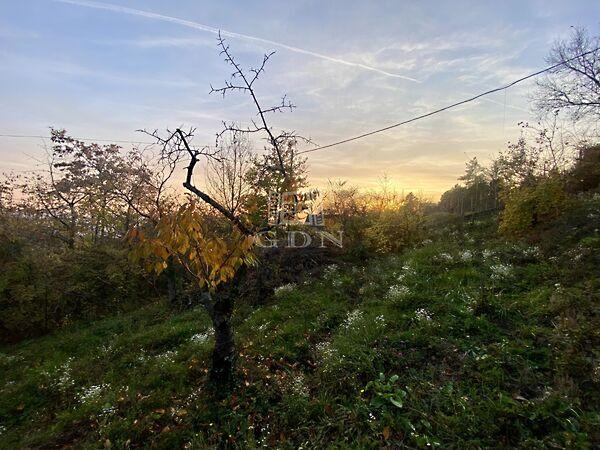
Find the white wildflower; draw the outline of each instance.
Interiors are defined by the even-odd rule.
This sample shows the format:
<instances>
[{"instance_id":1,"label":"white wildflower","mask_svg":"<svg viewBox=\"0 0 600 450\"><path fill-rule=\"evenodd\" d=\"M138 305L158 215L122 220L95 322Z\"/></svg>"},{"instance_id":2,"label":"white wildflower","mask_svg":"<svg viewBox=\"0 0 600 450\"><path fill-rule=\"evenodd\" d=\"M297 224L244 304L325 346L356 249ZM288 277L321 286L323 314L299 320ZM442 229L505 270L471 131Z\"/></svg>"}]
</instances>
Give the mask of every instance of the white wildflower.
<instances>
[{"instance_id":1,"label":"white wildflower","mask_svg":"<svg viewBox=\"0 0 600 450\"><path fill-rule=\"evenodd\" d=\"M430 314L426 309L422 308L421 308L414 312L418 321L431 321L432 319Z\"/></svg>"},{"instance_id":2,"label":"white wildflower","mask_svg":"<svg viewBox=\"0 0 600 450\"><path fill-rule=\"evenodd\" d=\"M405 272L404 275L414 275L416 274L416 270L409 264L406 264L402 266L402 270Z\"/></svg>"},{"instance_id":3,"label":"white wildflower","mask_svg":"<svg viewBox=\"0 0 600 450\"><path fill-rule=\"evenodd\" d=\"M100 413L101 416L104 417L109 417L115 414L117 410L115 406L106 406L104 407L103 407Z\"/></svg>"},{"instance_id":4,"label":"white wildflower","mask_svg":"<svg viewBox=\"0 0 600 450\"><path fill-rule=\"evenodd\" d=\"M283 285L276 288L275 287L274 293L275 297L279 297L284 294L287 293L294 291L296 289L296 285L293 283L289 283Z\"/></svg>"},{"instance_id":5,"label":"white wildflower","mask_svg":"<svg viewBox=\"0 0 600 450\"><path fill-rule=\"evenodd\" d=\"M472 296L465 292L462 296L463 299L465 304L465 310L470 313L473 313L477 302L475 300Z\"/></svg>"},{"instance_id":6,"label":"white wildflower","mask_svg":"<svg viewBox=\"0 0 600 450\"><path fill-rule=\"evenodd\" d=\"M326 266L323 272L323 278L327 280L330 280L336 277L337 273L338 275L339 268L337 264L331 264L327 266Z\"/></svg>"},{"instance_id":7,"label":"white wildflower","mask_svg":"<svg viewBox=\"0 0 600 450\"><path fill-rule=\"evenodd\" d=\"M103 344L99 347L100 355L101 353L100 357L103 355L107 355L113 351L113 344L111 343L107 344Z\"/></svg>"},{"instance_id":8,"label":"white wildflower","mask_svg":"<svg viewBox=\"0 0 600 450\"><path fill-rule=\"evenodd\" d=\"M270 325L270 321L268 321L262 324L257 327L258 331L263 331Z\"/></svg>"},{"instance_id":9,"label":"white wildflower","mask_svg":"<svg viewBox=\"0 0 600 450\"><path fill-rule=\"evenodd\" d=\"M353 311L348 313L343 325L344 328L347 329L351 328L363 319L363 313L361 310L357 309Z\"/></svg>"},{"instance_id":10,"label":"white wildflower","mask_svg":"<svg viewBox=\"0 0 600 450\"><path fill-rule=\"evenodd\" d=\"M44 375L51 379L50 384L61 392L65 392L74 386L75 382L71 374L71 364L74 358L69 357L63 364L55 368L49 372L44 372Z\"/></svg>"},{"instance_id":11,"label":"white wildflower","mask_svg":"<svg viewBox=\"0 0 600 450\"><path fill-rule=\"evenodd\" d=\"M546 387L543 392L541 397L543 401L544 400L545 400L551 396L553 392L551 387Z\"/></svg>"},{"instance_id":12,"label":"white wildflower","mask_svg":"<svg viewBox=\"0 0 600 450\"><path fill-rule=\"evenodd\" d=\"M321 360L326 361L333 357L337 354L337 350L331 346L331 342L326 341L316 344L316 352Z\"/></svg>"},{"instance_id":13,"label":"white wildflower","mask_svg":"<svg viewBox=\"0 0 600 450\"><path fill-rule=\"evenodd\" d=\"M136 359L136 361L143 364L144 363L148 361L148 356L145 351L144 349L140 349L140 353Z\"/></svg>"},{"instance_id":14,"label":"white wildflower","mask_svg":"<svg viewBox=\"0 0 600 450\"><path fill-rule=\"evenodd\" d=\"M600 382L600 362L598 361L596 361L594 365L594 367L592 371L592 378L596 383Z\"/></svg>"},{"instance_id":15,"label":"white wildflower","mask_svg":"<svg viewBox=\"0 0 600 450\"><path fill-rule=\"evenodd\" d=\"M7 428L5 426L1 425L0 426L0 435L4 434L6 432Z\"/></svg>"},{"instance_id":16,"label":"white wildflower","mask_svg":"<svg viewBox=\"0 0 600 450\"><path fill-rule=\"evenodd\" d=\"M410 290L407 286L400 284L396 284L398 285L391 285L386 295L386 298L391 299L398 299L410 294Z\"/></svg>"},{"instance_id":17,"label":"white wildflower","mask_svg":"<svg viewBox=\"0 0 600 450\"><path fill-rule=\"evenodd\" d=\"M523 250L523 255L528 257L532 257L536 258L540 256L540 251L539 247L535 246L531 246Z\"/></svg>"},{"instance_id":18,"label":"white wildflower","mask_svg":"<svg viewBox=\"0 0 600 450\"><path fill-rule=\"evenodd\" d=\"M81 403L85 403L98 397L101 393L108 385L102 384L98 385L93 385L82 389L77 398Z\"/></svg>"},{"instance_id":19,"label":"white wildflower","mask_svg":"<svg viewBox=\"0 0 600 450\"><path fill-rule=\"evenodd\" d=\"M333 287L340 287L343 285L343 281L339 275L339 268L337 264L332 264L325 267L323 273L323 279L329 281Z\"/></svg>"},{"instance_id":20,"label":"white wildflower","mask_svg":"<svg viewBox=\"0 0 600 450\"><path fill-rule=\"evenodd\" d=\"M209 340L212 335L212 333L208 331L206 331L206 332L194 334L195 335L191 336L190 341L195 344L203 344L205 343Z\"/></svg>"},{"instance_id":21,"label":"white wildflower","mask_svg":"<svg viewBox=\"0 0 600 450\"><path fill-rule=\"evenodd\" d=\"M467 262L471 260L473 256L472 252L469 250L465 250L460 253L460 259L465 262Z\"/></svg>"},{"instance_id":22,"label":"white wildflower","mask_svg":"<svg viewBox=\"0 0 600 450\"><path fill-rule=\"evenodd\" d=\"M448 253L445 252L438 255L437 258L438 259L442 261L448 262L452 262L453 260L453 256Z\"/></svg>"},{"instance_id":23,"label":"white wildflower","mask_svg":"<svg viewBox=\"0 0 600 450\"><path fill-rule=\"evenodd\" d=\"M309 390L306 384L304 376L301 372L290 376L282 385L283 390L292 394L304 397L309 397Z\"/></svg>"},{"instance_id":24,"label":"white wildflower","mask_svg":"<svg viewBox=\"0 0 600 450\"><path fill-rule=\"evenodd\" d=\"M509 277L512 273L512 269L510 265L499 263L500 264L492 265L490 268L492 272L491 278L497 280Z\"/></svg>"},{"instance_id":25,"label":"white wildflower","mask_svg":"<svg viewBox=\"0 0 600 450\"><path fill-rule=\"evenodd\" d=\"M485 249L482 251L482 255L484 259L487 259L493 256L494 254L493 250Z\"/></svg>"},{"instance_id":26,"label":"white wildflower","mask_svg":"<svg viewBox=\"0 0 600 450\"><path fill-rule=\"evenodd\" d=\"M168 350L161 354L156 355L155 359L162 363L167 363L165 362L173 363L175 357L177 353L175 350Z\"/></svg>"},{"instance_id":27,"label":"white wildflower","mask_svg":"<svg viewBox=\"0 0 600 450\"><path fill-rule=\"evenodd\" d=\"M342 287L343 283L343 280L338 278L335 278L331 280L331 283L333 287L338 287L336 288Z\"/></svg>"},{"instance_id":28,"label":"white wildflower","mask_svg":"<svg viewBox=\"0 0 600 450\"><path fill-rule=\"evenodd\" d=\"M16 362L23 360L23 357L15 355L9 355L1 353L0 354L0 364L8 364Z\"/></svg>"},{"instance_id":29,"label":"white wildflower","mask_svg":"<svg viewBox=\"0 0 600 450\"><path fill-rule=\"evenodd\" d=\"M183 403L185 404L183 405L189 406L195 403L199 397L203 390L202 386L199 386L191 391L185 399Z\"/></svg>"}]
</instances>

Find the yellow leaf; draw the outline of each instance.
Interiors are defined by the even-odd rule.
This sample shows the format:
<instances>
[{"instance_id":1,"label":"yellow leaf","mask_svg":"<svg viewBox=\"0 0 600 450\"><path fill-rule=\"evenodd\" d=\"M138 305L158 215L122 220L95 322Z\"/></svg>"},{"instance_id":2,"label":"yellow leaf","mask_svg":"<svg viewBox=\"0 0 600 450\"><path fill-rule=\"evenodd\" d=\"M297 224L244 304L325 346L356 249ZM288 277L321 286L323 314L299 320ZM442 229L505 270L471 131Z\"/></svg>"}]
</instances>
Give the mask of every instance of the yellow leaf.
<instances>
[{"instance_id":1,"label":"yellow leaf","mask_svg":"<svg viewBox=\"0 0 600 450\"><path fill-rule=\"evenodd\" d=\"M158 276L167 266L168 265L164 262L156 262L154 266L154 270Z\"/></svg>"},{"instance_id":2,"label":"yellow leaf","mask_svg":"<svg viewBox=\"0 0 600 450\"><path fill-rule=\"evenodd\" d=\"M388 440L391 434L391 431L389 426L385 426L383 430L383 437L387 440Z\"/></svg>"}]
</instances>

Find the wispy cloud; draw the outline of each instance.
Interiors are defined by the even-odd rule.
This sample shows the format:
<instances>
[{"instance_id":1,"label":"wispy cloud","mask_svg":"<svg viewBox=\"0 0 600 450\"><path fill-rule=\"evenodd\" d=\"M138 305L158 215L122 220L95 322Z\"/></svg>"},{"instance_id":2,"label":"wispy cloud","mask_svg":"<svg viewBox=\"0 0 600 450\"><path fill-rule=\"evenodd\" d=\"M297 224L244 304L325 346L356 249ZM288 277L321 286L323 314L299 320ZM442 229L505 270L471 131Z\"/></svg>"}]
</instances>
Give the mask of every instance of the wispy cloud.
<instances>
[{"instance_id":1,"label":"wispy cloud","mask_svg":"<svg viewBox=\"0 0 600 450\"><path fill-rule=\"evenodd\" d=\"M173 23L190 28L215 34L221 33L222 36L238 39L242 39L278 47L293 52L310 56L331 62L370 71L390 77L402 79L413 82L420 83L421 81L411 77L383 70L372 66L357 62L349 61L281 43L270 40L257 37L219 29L192 21L187 20L165 15L107 3L83 0L55 0L57 2L126 14Z\"/></svg>"},{"instance_id":2,"label":"wispy cloud","mask_svg":"<svg viewBox=\"0 0 600 450\"><path fill-rule=\"evenodd\" d=\"M0 50L0 56L7 63L0 67L0 71L9 72L16 72L21 71L24 66L30 68L34 67L49 73L54 73L67 76L79 78L84 77L94 78L113 83L124 84L130 84L138 86L158 86L170 88L186 89L198 87L198 84L191 80L186 78L159 79L136 76L124 76L99 70L95 68L89 68L76 63L44 59L13 54Z\"/></svg>"},{"instance_id":3,"label":"wispy cloud","mask_svg":"<svg viewBox=\"0 0 600 450\"><path fill-rule=\"evenodd\" d=\"M98 40L97 43L102 45L129 46L145 49L164 48L168 48L175 47L179 48L202 47L215 47L215 43L214 39L206 37L198 38L183 38L166 36L164 37L144 37L133 39L106 39Z\"/></svg>"}]
</instances>

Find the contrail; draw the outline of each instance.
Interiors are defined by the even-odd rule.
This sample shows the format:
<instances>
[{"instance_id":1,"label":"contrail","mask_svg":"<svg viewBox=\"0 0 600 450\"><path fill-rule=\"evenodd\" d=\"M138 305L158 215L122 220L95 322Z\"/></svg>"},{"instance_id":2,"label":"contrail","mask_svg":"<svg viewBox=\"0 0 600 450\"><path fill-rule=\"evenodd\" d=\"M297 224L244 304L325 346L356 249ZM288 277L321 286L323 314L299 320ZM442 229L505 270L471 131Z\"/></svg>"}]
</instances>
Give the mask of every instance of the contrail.
<instances>
[{"instance_id":1,"label":"contrail","mask_svg":"<svg viewBox=\"0 0 600 450\"><path fill-rule=\"evenodd\" d=\"M248 40L279 47L294 52L307 55L335 63L341 64L375 72L390 77L398 78L418 83L422 81L407 76L389 72L370 66L363 64L332 57L311 51L262 38L218 29L210 26L187 20L146 11L121 6L107 3L83 0L53 0L58 2L91 8L105 10L173 23L194 29L217 34L221 31L221 35L228 37Z\"/></svg>"}]
</instances>

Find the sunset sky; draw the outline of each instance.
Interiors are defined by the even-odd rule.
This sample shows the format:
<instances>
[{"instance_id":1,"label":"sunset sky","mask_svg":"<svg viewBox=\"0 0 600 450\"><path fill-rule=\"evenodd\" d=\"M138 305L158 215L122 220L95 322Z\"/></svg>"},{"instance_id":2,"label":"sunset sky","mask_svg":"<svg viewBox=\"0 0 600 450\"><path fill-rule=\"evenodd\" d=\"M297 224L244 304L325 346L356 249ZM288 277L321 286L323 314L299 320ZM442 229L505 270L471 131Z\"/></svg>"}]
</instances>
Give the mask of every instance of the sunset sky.
<instances>
[{"instance_id":1,"label":"sunset sky","mask_svg":"<svg viewBox=\"0 0 600 450\"><path fill-rule=\"evenodd\" d=\"M597 1L459 1L445 2L353 1L235 2L114 0L110 3L73 0L0 1L0 134L46 135L50 126L65 128L74 136L121 140L148 140L134 130L194 125L198 130L195 141L198 145L212 143L222 121L248 122L255 113L249 99L240 93L225 97L209 95L210 85L219 87L231 72L216 49L216 31L220 29L244 67L259 65L264 52L276 51L256 89L265 106L278 102L284 93L298 106L295 111L272 115L271 122L276 129L294 130L322 145L394 123L506 83L547 66L544 59L554 39L569 35L571 25L597 29L600 9ZM507 91L421 121L344 145L309 154L310 181L320 187L329 179L343 179L370 189L385 172L399 189L418 191L433 199L456 182L468 158L475 156L484 161L518 136L517 122L535 119L528 99L535 83L529 81ZM40 139L0 138L0 171L21 171L30 168L43 153Z\"/></svg>"}]
</instances>

